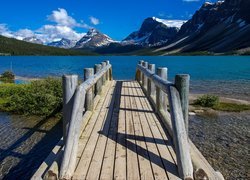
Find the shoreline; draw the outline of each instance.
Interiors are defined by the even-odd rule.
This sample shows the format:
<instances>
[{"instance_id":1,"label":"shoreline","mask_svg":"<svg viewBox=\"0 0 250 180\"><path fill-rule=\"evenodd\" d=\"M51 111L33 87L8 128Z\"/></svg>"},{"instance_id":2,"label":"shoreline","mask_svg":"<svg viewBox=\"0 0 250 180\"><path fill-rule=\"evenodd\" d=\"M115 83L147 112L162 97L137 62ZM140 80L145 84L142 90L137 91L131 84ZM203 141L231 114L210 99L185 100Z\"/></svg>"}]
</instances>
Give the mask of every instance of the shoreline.
<instances>
[{"instance_id":1,"label":"shoreline","mask_svg":"<svg viewBox=\"0 0 250 180\"><path fill-rule=\"evenodd\" d=\"M28 77L19 76L15 76L15 80L29 81L32 81L44 79L42 78Z\"/></svg>"}]
</instances>

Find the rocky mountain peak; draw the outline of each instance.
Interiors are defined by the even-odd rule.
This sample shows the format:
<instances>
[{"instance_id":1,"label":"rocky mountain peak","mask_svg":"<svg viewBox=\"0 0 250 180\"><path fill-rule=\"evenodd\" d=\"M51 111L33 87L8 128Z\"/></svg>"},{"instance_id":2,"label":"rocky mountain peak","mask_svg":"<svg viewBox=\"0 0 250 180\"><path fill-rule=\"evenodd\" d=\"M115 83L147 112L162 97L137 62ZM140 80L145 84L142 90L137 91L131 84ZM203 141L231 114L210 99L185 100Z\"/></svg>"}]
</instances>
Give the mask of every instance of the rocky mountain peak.
<instances>
[{"instance_id":1,"label":"rocky mountain peak","mask_svg":"<svg viewBox=\"0 0 250 180\"><path fill-rule=\"evenodd\" d=\"M76 43L76 40L71 40L64 38L60 39L62 40L52 42L48 44L50 46L62 48L68 49L74 47Z\"/></svg>"},{"instance_id":2,"label":"rocky mountain peak","mask_svg":"<svg viewBox=\"0 0 250 180\"><path fill-rule=\"evenodd\" d=\"M145 46L157 46L168 41L174 37L177 33L179 29L179 28L169 24L170 21L161 19L154 17L149 17L144 20L139 30L132 33L126 38L123 41L123 43L132 44L137 44Z\"/></svg>"},{"instance_id":3,"label":"rocky mountain peak","mask_svg":"<svg viewBox=\"0 0 250 180\"><path fill-rule=\"evenodd\" d=\"M78 48L94 48L108 45L112 42L114 42L114 40L113 40L108 36L95 29L90 29L76 44L76 46L74 48L80 49Z\"/></svg>"},{"instance_id":4,"label":"rocky mountain peak","mask_svg":"<svg viewBox=\"0 0 250 180\"><path fill-rule=\"evenodd\" d=\"M39 39L35 36L30 36L32 37L27 37L22 40L28 42L29 42L37 44L43 44L42 40Z\"/></svg>"}]
</instances>

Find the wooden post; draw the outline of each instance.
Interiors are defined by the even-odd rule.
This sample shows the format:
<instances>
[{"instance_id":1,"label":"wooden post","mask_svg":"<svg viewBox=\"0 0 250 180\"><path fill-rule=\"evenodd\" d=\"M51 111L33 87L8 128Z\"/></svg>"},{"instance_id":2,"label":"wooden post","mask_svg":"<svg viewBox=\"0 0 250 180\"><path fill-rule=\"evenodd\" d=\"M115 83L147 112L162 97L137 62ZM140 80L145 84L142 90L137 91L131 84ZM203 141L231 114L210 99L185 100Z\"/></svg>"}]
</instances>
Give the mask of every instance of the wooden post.
<instances>
[{"instance_id":1,"label":"wooden post","mask_svg":"<svg viewBox=\"0 0 250 180\"><path fill-rule=\"evenodd\" d=\"M147 90L149 98L150 96L153 97L154 97L156 92L155 91L155 86L153 82L150 82L152 81L148 79L148 85ZM153 73L155 73L155 64L149 64L148 66L149 70Z\"/></svg>"},{"instance_id":2,"label":"wooden post","mask_svg":"<svg viewBox=\"0 0 250 180\"><path fill-rule=\"evenodd\" d=\"M109 68L109 73L110 81L114 80L113 79L113 78L112 65L110 69Z\"/></svg>"},{"instance_id":3,"label":"wooden post","mask_svg":"<svg viewBox=\"0 0 250 180\"><path fill-rule=\"evenodd\" d=\"M162 90L160 88L156 87L156 110L159 112L162 108L164 111L167 110L167 105L166 94L162 92ZM168 69L164 67L159 67L158 69L157 67L157 72L156 72L158 76L165 80L167 80L167 73Z\"/></svg>"},{"instance_id":4,"label":"wooden post","mask_svg":"<svg viewBox=\"0 0 250 180\"><path fill-rule=\"evenodd\" d=\"M95 94L101 94L102 82L101 80L98 80L95 86ZM101 64L95 64L94 68L95 72L95 74L101 70L102 66Z\"/></svg>"},{"instance_id":5,"label":"wooden post","mask_svg":"<svg viewBox=\"0 0 250 180\"><path fill-rule=\"evenodd\" d=\"M73 105L74 97L73 98L76 89L78 85L78 76L76 75L63 75L62 79L63 93L63 136L64 144L66 143L66 139L68 132L69 125L71 117Z\"/></svg>"},{"instance_id":6,"label":"wooden post","mask_svg":"<svg viewBox=\"0 0 250 180\"><path fill-rule=\"evenodd\" d=\"M181 106L180 98L178 90L174 86L171 86L167 87L168 91L168 95L170 110L172 127L173 131L173 137L176 155L177 161L178 171L181 178L181 179L188 180L192 180L193 178L193 167L190 152L190 148L187 135Z\"/></svg>"},{"instance_id":7,"label":"wooden post","mask_svg":"<svg viewBox=\"0 0 250 180\"><path fill-rule=\"evenodd\" d=\"M139 83L142 84L142 78L143 74L139 69L138 79L139 77ZM145 61L141 60L140 60L138 64L143 65L143 62Z\"/></svg>"},{"instance_id":8,"label":"wooden post","mask_svg":"<svg viewBox=\"0 0 250 180\"><path fill-rule=\"evenodd\" d=\"M106 80L109 81L110 81L109 70L105 73L106 75ZM109 65L111 63L107 60L105 61L106 65Z\"/></svg>"},{"instance_id":9,"label":"wooden post","mask_svg":"<svg viewBox=\"0 0 250 180\"><path fill-rule=\"evenodd\" d=\"M184 120L187 134L188 134L188 124L189 124L188 120L189 102L189 86L190 76L187 74L180 74L175 76L175 85L180 95L181 104L183 115Z\"/></svg>"},{"instance_id":10,"label":"wooden post","mask_svg":"<svg viewBox=\"0 0 250 180\"><path fill-rule=\"evenodd\" d=\"M102 78L102 85L105 85L106 81L106 75L104 74ZM102 62L101 64L103 69L106 65L106 62Z\"/></svg>"},{"instance_id":11,"label":"wooden post","mask_svg":"<svg viewBox=\"0 0 250 180\"><path fill-rule=\"evenodd\" d=\"M143 77L142 82L143 80L142 84L144 89L146 90L147 86L147 78L144 74ZM143 62L143 66L147 69L148 69L148 62Z\"/></svg>"},{"instance_id":12,"label":"wooden post","mask_svg":"<svg viewBox=\"0 0 250 180\"><path fill-rule=\"evenodd\" d=\"M86 110L94 111L93 110L93 101L94 97L93 92L93 88L90 88L86 93L86 97L85 106ZM84 71L84 81L85 81L90 78L94 75L94 69L92 68L85 68Z\"/></svg>"}]
</instances>

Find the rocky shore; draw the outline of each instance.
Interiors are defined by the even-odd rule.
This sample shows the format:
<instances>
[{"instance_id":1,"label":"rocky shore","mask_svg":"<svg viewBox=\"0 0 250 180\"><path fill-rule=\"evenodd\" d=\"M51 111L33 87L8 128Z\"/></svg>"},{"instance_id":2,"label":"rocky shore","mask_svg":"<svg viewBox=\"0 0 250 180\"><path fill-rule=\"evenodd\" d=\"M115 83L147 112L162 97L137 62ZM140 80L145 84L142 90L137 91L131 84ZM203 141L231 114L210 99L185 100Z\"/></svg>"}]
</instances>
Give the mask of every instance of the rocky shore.
<instances>
[{"instance_id":1,"label":"rocky shore","mask_svg":"<svg viewBox=\"0 0 250 180\"><path fill-rule=\"evenodd\" d=\"M192 105L190 109L193 113L190 114L190 119L189 134L191 139L213 167L217 170L219 170L227 180L244 179L249 179L250 177L249 168L250 170L249 157L248 159L250 148L249 142L250 136L250 111L236 112L228 112L216 111L210 108L204 108L198 109ZM247 101L229 98L220 98L221 101L229 103L246 104L250 104L249 100ZM201 95L192 95L190 98L191 103L195 99Z\"/></svg>"}]
</instances>

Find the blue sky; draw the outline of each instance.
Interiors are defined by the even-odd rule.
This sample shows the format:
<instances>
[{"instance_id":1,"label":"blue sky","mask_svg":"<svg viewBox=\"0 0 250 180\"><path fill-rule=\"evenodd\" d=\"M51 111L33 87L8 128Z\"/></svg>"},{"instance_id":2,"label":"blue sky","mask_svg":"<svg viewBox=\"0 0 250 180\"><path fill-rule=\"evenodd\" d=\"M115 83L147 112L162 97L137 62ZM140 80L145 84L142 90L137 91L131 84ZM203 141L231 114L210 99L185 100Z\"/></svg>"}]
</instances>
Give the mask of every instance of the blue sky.
<instances>
[{"instance_id":1,"label":"blue sky","mask_svg":"<svg viewBox=\"0 0 250 180\"><path fill-rule=\"evenodd\" d=\"M188 20L196 10L199 9L202 4L209 0L120 0L90 0L86 1L82 0L14 0L5 0L1 2L0 11L0 34L11 37L15 37L21 39L25 36L29 36L35 34L47 41L58 39L62 37L72 37L76 39L81 37L82 33L86 32L89 28L93 27L108 35L115 40L121 40L133 31L137 30L145 18L154 16L162 19L179 20ZM210 2L214 2L217 0L210 0Z\"/></svg>"}]
</instances>

